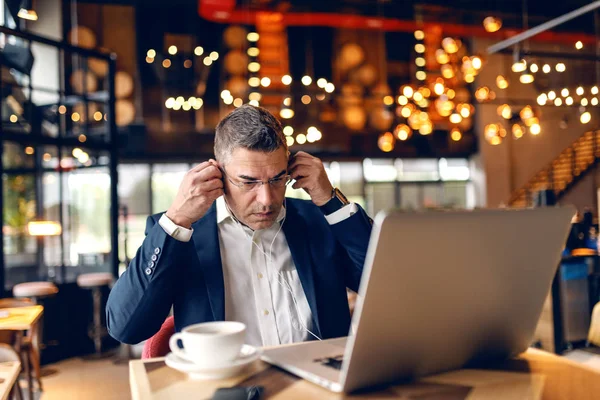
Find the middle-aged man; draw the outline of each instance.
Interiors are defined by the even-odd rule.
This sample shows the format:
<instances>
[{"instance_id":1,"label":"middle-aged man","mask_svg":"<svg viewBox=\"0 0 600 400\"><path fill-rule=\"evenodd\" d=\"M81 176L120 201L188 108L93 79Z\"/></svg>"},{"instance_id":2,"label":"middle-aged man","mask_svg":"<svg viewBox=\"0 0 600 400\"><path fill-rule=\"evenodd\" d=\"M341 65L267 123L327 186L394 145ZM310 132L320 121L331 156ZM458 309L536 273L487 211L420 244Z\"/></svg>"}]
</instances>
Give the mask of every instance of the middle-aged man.
<instances>
[{"instance_id":1,"label":"middle-aged man","mask_svg":"<svg viewBox=\"0 0 600 400\"><path fill-rule=\"evenodd\" d=\"M244 322L247 326L246 343L258 346L276 345L313 339L340 337L348 334L350 322L346 288L358 289L371 230L371 220L360 206L348 202L339 190L333 188L319 159L301 151L290 157L281 125L273 115L263 108L244 105L226 116L217 126L214 145L216 159L201 163L186 173L172 204L166 212L148 217L145 239L131 263L112 289L107 306L107 323L110 334L123 343L137 343L155 334L173 307L176 330L197 322L229 320ZM295 188L303 188L310 196L312 201L285 198L286 185L293 179Z\"/></svg>"}]
</instances>

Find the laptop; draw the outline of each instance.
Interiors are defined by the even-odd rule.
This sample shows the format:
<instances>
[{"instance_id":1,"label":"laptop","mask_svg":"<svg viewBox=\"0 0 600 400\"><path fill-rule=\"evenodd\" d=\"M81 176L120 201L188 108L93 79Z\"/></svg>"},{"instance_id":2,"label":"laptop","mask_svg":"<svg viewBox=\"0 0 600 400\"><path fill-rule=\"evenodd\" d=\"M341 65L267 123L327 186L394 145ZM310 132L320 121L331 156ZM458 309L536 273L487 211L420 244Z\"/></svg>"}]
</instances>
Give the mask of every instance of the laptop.
<instances>
[{"instance_id":1,"label":"laptop","mask_svg":"<svg viewBox=\"0 0 600 400\"><path fill-rule=\"evenodd\" d=\"M573 206L516 210L437 211L409 213L397 211L383 211L376 216L368 249L350 334L344 338L306 342L263 349L263 360L335 392L349 392L375 385L418 378L427 375L507 358L525 351L532 342L535 329L555 273L576 211Z\"/></svg>"}]
</instances>

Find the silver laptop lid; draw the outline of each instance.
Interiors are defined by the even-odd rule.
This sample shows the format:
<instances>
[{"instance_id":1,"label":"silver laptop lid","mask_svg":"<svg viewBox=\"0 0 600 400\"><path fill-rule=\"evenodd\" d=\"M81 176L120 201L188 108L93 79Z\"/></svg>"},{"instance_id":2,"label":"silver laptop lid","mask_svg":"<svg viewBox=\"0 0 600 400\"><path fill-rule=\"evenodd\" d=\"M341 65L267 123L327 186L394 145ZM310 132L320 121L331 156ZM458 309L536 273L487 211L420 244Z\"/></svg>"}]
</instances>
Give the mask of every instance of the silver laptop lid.
<instances>
[{"instance_id":1,"label":"silver laptop lid","mask_svg":"<svg viewBox=\"0 0 600 400\"><path fill-rule=\"evenodd\" d=\"M507 357L521 352L529 346L570 228L571 217L576 213L573 206L517 210L492 210L404 213L396 211L380 212L375 219L353 321L358 330L350 337L345 351L342 378L343 391L347 391L400 378L410 378L461 367L469 361Z\"/></svg>"}]
</instances>

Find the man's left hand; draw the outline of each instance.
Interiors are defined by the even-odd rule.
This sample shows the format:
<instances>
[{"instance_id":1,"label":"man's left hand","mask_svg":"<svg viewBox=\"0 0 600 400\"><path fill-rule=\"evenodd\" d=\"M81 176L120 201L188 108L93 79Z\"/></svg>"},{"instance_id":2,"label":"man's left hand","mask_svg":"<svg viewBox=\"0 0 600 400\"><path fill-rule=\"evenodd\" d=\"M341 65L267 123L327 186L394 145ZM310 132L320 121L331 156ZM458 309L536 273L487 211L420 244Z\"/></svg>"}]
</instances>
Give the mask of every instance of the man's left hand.
<instances>
[{"instance_id":1,"label":"man's left hand","mask_svg":"<svg viewBox=\"0 0 600 400\"><path fill-rule=\"evenodd\" d=\"M319 158L314 157L304 151L298 151L292 159L289 165L289 171L291 178L296 180L292 187L295 189L302 188L309 194L314 204L318 206L324 205L331 199L333 187L329 180L322 162Z\"/></svg>"}]
</instances>

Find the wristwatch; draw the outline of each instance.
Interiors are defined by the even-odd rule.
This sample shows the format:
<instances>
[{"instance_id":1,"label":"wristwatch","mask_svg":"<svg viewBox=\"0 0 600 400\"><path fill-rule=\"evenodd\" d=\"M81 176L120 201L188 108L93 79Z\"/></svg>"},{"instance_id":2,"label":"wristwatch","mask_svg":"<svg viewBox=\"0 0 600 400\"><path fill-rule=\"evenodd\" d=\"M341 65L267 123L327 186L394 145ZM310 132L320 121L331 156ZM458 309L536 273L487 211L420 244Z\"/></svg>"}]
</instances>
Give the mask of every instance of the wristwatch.
<instances>
[{"instance_id":1,"label":"wristwatch","mask_svg":"<svg viewBox=\"0 0 600 400\"><path fill-rule=\"evenodd\" d=\"M329 215L347 205L351 203L348 200L344 195L339 189L334 187L332 191L331 199L323 205L319 207L325 215Z\"/></svg>"}]
</instances>

